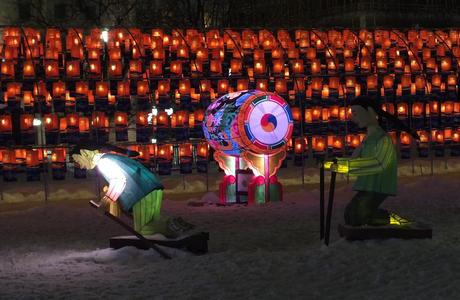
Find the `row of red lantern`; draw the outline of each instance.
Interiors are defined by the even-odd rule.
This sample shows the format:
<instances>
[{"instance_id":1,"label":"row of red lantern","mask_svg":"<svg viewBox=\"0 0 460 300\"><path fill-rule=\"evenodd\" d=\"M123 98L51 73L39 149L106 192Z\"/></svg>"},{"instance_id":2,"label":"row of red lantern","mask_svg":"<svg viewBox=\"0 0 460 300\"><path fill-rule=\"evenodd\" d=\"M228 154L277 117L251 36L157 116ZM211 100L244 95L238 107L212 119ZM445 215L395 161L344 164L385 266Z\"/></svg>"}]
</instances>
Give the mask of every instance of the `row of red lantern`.
<instances>
[{"instance_id":1,"label":"row of red lantern","mask_svg":"<svg viewBox=\"0 0 460 300\"><path fill-rule=\"evenodd\" d=\"M311 137L311 149L315 152L322 152L329 148L338 151L343 151L345 147L354 149L360 145L366 135L363 133L361 134L349 134L345 136L335 135L319 136L315 135ZM431 141L435 143L442 144L446 142L460 143L460 128L445 128L443 129L435 129L431 130ZM291 139L288 144L288 149L293 149L295 154L300 154L309 148L307 136L303 138L303 143L301 136L294 139ZM411 145L413 141L413 137L406 132L400 132L399 139L402 147L407 147ZM420 135L420 140L418 143L422 145L428 143L430 139L430 132L423 130L416 131ZM388 132L394 144L397 144L397 140L398 138L396 132Z\"/></svg>"},{"instance_id":2,"label":"row of red lantern","mask_svg":"<svg viewBox=\"0 0 460 300\"><path fill-rule=\"evenodd\" d=\"M64 117L60 117L56 114L44 114L43 118L45 131L56 131L77 130L80 132L88 132L90 128L109 128L110 119L105 112L93 112L91 118L74 113L67 113ZM204 110L199 110L195 112L177 111L170 116L164 111L159 111L157 115L152 117L151 123L155 126L164 127L182 127L184 126L192 128L202 123L204 118ZM33 123L35 116L32 114L20 114L20 125L21 131L29 131L33 129ZM12 133L12 118L10 114L0 115L0 133ZM129 119L128 113L116 111L114 115L114 123L116 127L127 127ZM149 126L149 111L138 111L135 118L136 125L143 127Z\"/></svg>"},{"instance_id":3,"label":"row of red lantern","mask_svg":"<svg viewBox=\"0 0 460 300\"><path fill-rule=\"evenodd\" d=\"M340 49L344 48L355 49L361 42L368 48L379 46L385 49L390 48L393 43L403 48L408 44L416 50L420 50L424 47L433 48L437 46L447 46L451 47L459 44L459 31L450 29L448 33L440 30L409 30L406 34L400 31L383 29L372 31L363 29L358 32L346 29L342 30L330 30L326 31L297 29L294 33L294 41L288 30L278 30L275 34L265 28L256 32L250 29L245 29L240 32L235 30L224 30L222 35L219 30L209 30L204 34L195 29L189 29L185 30L173 29L170 36L161 29L153 29L148 33L143 33L138 28L127 29L115 28L108 31L107 38L107 47L112 48L118 48L124 43L125 48L133 51L138 49L143 52L147 49L167 48L172 51L179 51L184 46L195 52L204 47L211 49L221 49L225 47L230 50L237 48L245 51L260 48L270 50L280 46L285 49L297 46L301 48L313 47L324 50L327 46ZM102 30L97 28L91 30L88 35L84 37L82 29L67 29L66 38L66 48L68 52L74 49L82 49L82 40L86 49L102 49L103 45L101 38ZM46 30L45 41L47 48L62 51L61 33L59 29L50 28ZM23 34L19 28L5 28L3 32L6 47L19 47L21 43L20 38ZM24 33L27 38L27 47L37 47L41 45L41 35L38 30L27 28Z\"/></svg>"},{"instance_id":4,"label":"row of red lantern","mask_svg":"<svg viewBox=\"0 0 460 300\"><path fill-rule=\"evenodd\" d=\"M59 148L45 149L6 149L0 149L0 161L4 164L12 164L25 163L29 167L34 167L44 162L44 158L48 158L48 154L52 154L49 161L53 163L65 163L66 161L67 152L66 148L60 147Z\"/></svg>"},{"instance_id":5,"label":"row of red lantern","mask_svg":"<svg viewBox=\"0 0 460 300\"><path fill-rule=\"evenodd\" d=\"M25 106L33 105L35 99L45 99L48 103L54 99L65 100L67 106L73 106L77 97L87 97L89 104L93 105L96 98L107 99L109 105L114 105L119 97L130 97L129 82L123 81L117 83L117 95L111 95L108 82L96 82L95 89L89 89L88 82L77 82L75 90L77 96L72 98L63 81L53 82L51 94L46 88L46 84L42 81L34 85L33 91L22 91L22 83L9 82L4 97L4 101L15 101L22 100ZM274 90L270 89L269 79L256 79L255 88L263 91L273 91L283 95L289 94L292 99L297 92L305 93L306 98L310 98L315 94L326 100L334 93L341 98L347 93L351 93L357 96L361 94L362 87L353 76L346 76L345 84L341 84L338 77L330 77L327 81L319 77L313 78L308 85L305 78L294 78L293 90L288 90L288 81L284 78L275 78L274 83ZM223 94L240 90L248 90L250 83L249 79L238 79L234 88L228 79L220 79L214 82L217 88L213 88L212 80L201 80L197 89L192 87L189 79L179 79L178 89L171 91L171 80L158 80L157 88L152 91L155 101L164 96L172 96L177 100L184 96L192 97L192 102L199 103L203 93L209 93L210 99L214 99ZM367 76L366 87L368 92L379 90L383 97L388 91L395 92L397 96L401 96L404 92L414 95L418 92L429 93L437 90L442 92L446 90L457 92L457 77L453 75L448 77L446 83L436 76L432 77L431 82L426 82L424 77L420 75L415 77L415 82L412 82L410 75L403 75L400 79L401 83L395 84L395 77L391 75L384 76L382 86L378 85L378 79L375 75ZM137 81L137 97L150 97L148 81Z\"/></svg>"},{"instance_id":6,"label":"row of red lantern","mask_svg":"<svg viewBox=\"0 0 460 300\"><path fill-rule=\"evenodd\" d=\"M15 164L24 163L30 167L36 166L44 162L44 158L48 158L48 154L52 154L49 161L53 163L65 163L67 158L67 149L62 147L57 148L47 149L0 149L0 161L4 164ZM174 145L170 144L159 145L155 144L150 144L146 145L130 145L126 148L139 152L139 156L135 158L147 161L153 158L171 161L174 159ZM208 158L209 148L208 144L205 141L197 144L185 143L177 145L178 150L177 154L179 159L196 155L198 160Z\"/></svg>"}]
</instances>

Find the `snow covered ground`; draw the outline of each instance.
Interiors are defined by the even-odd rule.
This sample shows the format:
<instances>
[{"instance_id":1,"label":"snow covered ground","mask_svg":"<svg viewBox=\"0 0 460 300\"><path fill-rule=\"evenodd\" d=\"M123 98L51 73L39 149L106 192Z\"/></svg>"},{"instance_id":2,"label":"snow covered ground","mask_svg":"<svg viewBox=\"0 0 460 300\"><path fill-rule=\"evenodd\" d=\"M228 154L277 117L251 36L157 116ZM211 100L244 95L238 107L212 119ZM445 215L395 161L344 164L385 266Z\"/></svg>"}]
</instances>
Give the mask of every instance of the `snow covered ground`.
<instances>
[{"instance_id":1,"label":"snow covered ground","mask_svg":"<svg viewBox=\"0 0 460 300\"><path fill-rule=\"evenodd\" d=\"M280 178L286 186L285 202L246 207L242 206L220 207L213 205L194 207L187 205L190 201L216 201L216 185L222 174L210 176L208 194L203 175L188 175L183 182L181 176L162 178L167 187L163 209L164 213L183 217L210 233L209 254L202 256L193 256L185 252L168 250L175 258L166 262L152 250L146 251L129 248L114 250L108 248L108 237L127 234L121 227L100 215L87 204L87 200L93 198L95 189L94 178L81 181L50 182L49 202L44 202L43 183L1 183L3 201L0 205L0 299L263 299L460 299L460 226L459 161L447 161L435 161L434 176L427 176L431 170L428 162L404 163L400 169L399 195L385 202L385 207L402 215L433 226L433 240L398 240L348 242L340 239L335 229L342 220L344 206L353 194L346 178L340 177L337 189L330 247L325 247L319 240L319 192L317 188L317 169L306 169L306 186L300 187L300 172L298 168L281 169Z\"/></svg>"}]
</instances>

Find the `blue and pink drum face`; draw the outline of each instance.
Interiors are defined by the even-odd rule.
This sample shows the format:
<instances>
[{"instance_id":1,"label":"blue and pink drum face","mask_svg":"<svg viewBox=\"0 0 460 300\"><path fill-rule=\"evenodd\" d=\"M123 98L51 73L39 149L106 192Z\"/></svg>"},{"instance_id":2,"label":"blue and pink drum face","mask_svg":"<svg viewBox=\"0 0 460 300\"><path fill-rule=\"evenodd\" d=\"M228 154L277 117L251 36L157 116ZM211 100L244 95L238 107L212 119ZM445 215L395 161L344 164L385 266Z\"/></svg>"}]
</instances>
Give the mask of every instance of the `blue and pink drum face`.
<instances>
[{"instance_id":1,"label":"blue and pink drum face","mask_svg":"<svg viewBox=\"0 0 460 300\"><path fill-rule=\"evenodd\" d=\"M264 153L273 153L286 144L292 135L293 121L291 112L287 103L280 97L276 94L254 90L231 93L223 96L210 105L206 110L203 125L204 134L209 143L215 150L220 151L228 155L239 156L242 151L248 151L261 154Z\"/></svg>"}]
</instances>

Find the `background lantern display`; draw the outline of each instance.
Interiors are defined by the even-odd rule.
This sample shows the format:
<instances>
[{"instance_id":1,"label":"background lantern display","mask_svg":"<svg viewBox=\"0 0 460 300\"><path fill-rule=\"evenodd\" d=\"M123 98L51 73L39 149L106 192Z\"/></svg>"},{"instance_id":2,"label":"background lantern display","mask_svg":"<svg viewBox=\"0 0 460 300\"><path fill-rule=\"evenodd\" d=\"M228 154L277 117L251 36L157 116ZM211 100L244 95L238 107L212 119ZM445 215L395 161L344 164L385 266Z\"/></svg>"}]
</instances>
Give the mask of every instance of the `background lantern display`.
<instances>
[{"instance_id":1,"label":"background lantern display","mask_svg":"<svg viewBox=\"0 0 460 300\"><path fill-rule=\"evenodd\" d=\"M263 176L265 189L263 197L264 202L271 199L270 190L270 177L276 173L286 156L286 148L288 141L291 137L293 129L293 118L288 104L278 95L257 90L250 90L226 94L215 101L206 110L203 123L203 132L211 147L215 149L214 158L226 174L220 186L221 201L226 203L239 202L247 202L248 188L250 182L254 179L254 175ZM228 188L236 183L235 199L233 201L233 188Z\"/></svg>"}]
</instances>

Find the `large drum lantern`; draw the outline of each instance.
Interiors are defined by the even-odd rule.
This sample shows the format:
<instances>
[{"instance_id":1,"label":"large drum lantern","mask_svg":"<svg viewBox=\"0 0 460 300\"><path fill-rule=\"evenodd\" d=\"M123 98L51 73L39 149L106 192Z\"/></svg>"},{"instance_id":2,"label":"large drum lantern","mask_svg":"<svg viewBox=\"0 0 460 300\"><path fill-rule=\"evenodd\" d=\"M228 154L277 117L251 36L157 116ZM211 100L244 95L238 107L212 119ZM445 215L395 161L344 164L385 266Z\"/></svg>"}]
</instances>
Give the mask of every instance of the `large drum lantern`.
<instances>
[{"instance_id":1,"label":"large drum lantern","mask_svg":"<svg viewBox=\"0 0 460 300\"><path fill-rule=\"evenodd\" d=\"M256 154L270 154L282 151L290 138L292 134L293 126L293 118L288 104L279 96L273 93L259 91L257 90L251 90L227 94L221 97L211 104L206 111L203 124L204 134L210 145L216 150L232 156L240 156L241 152L249 151Z\"/></svg>"},{"instance_id":2,"label":"large drum lantern","mask_svg":"<svg viewBox=\"0 0 460 300\"><path fill-rule=\"evenodd\" d=\"M240 182L238 175L247 168L251 169L255 175L251 180L258 178L257 182L261 182L260 177L264 178L265 186L265 193L258 192L259 199L251 194L251 190L248 190L246 199L254 199L258 204L271 199L281 199L281 186L274 175L280 166L286 155L286 147L293 131L293 120L291 111L288 104L277 94L255 90L250 90L226 94L215 101L208 107L205 113L203 125L204 134L210 145L216 150L214 157L226 174L220 188L221 201L227 203L229 195L236 195L237 200L240 192L238 186ZM257 187L255 183L245 182L242 186ZM277 190L274 186L279 186L278 194L270 191Z\"/></svg>"}]
</instances>

